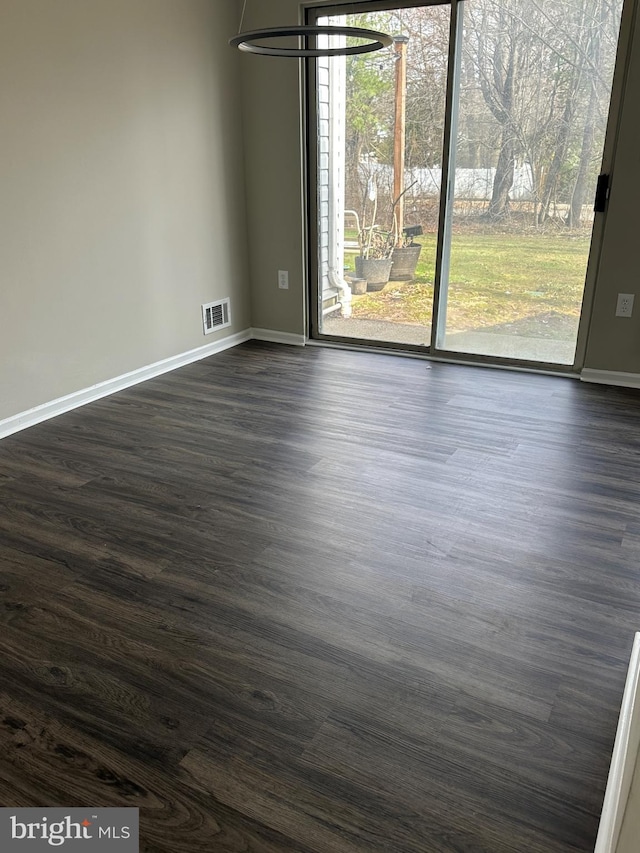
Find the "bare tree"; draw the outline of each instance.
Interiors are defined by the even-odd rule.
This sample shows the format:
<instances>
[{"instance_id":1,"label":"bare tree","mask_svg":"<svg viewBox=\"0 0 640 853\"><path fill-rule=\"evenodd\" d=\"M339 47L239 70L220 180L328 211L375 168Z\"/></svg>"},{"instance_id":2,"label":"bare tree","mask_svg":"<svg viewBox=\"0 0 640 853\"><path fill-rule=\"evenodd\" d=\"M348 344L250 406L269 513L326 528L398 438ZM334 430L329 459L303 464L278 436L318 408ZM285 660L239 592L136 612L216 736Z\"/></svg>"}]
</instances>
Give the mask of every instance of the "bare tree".
<instances>
[{"instance_id":1,"label":"bare tree","mask_svg":"<svg viewBox=\"0 0 640 853\"><path fill-rule=\"evenodd\" d=\"M597 173L606 124L622 0L468 0L464 5L464 30L457 146L457 167L495 171L491 191L484 213L491 221L502 221L513 209L515 172L531 174L531 224L540 225L550 221L575 227L581 222L583 208ZM407 79L407 139L406 162L408 168L437 168L441 165L448 56L450 12L447 4L349 16L351 22L409 36ZM347 59L347 184L355 207L367 191L374 167L392 163L394 66L393 56L385 53Z\"/></svg>"},{"instance_id":2,"label":"bare tree","mask_svg":"<svg viewBox=\"0 0 640 853\"><path fill-rule=\"evenodd\" d=\"M572 228L580 223L588 189L592 184L599 166L601 147L596 143L603 139L606 128L607 108L609 101L610 83L613 72L619 28L620 8L619 2L604 2L600 0L591 11L586 20L584 50L589 61L586 65L585 86L588 92L588 100L584 115L582 134L580 141L580 153L567 220L567 224Z\"/></svg>"},{"instance_id":3,"label":"bare tree","mask_svg":"<svg viewBox=\"0 0 640 853\"><path fill-rule=\"evenodd\" d=\"M487 106L500 129L499 144L492 195L487 214L492 219L501 219L508 211L510 190L513 185L516 161L521 152L520 138L521 134L519 111L524 62L526 58L526 50L523 44L524 30L517 15L512 12L513 0L503 2L485 1L472 5L467 15L465 49L474 66L480 90Z\"/></svg>"},{"instance_id":4,"label":"bare tree","mask_svg":"<svg viewBox=\"0 0 640 853\"><path fill-rule=\"evenodd\" d=\"M496 171L488 214L491 219L502 219L508 212L515 167L519 161L527 161L534 175L535 221L541 224L551 216L557 203L570 206L566 220L569 225L578 224L593 168L596 141L603 138L622 0L470 0L465 22L465 64L473 68L484 102L500 132L495 154Z\"/></svg>"}]
</instances>

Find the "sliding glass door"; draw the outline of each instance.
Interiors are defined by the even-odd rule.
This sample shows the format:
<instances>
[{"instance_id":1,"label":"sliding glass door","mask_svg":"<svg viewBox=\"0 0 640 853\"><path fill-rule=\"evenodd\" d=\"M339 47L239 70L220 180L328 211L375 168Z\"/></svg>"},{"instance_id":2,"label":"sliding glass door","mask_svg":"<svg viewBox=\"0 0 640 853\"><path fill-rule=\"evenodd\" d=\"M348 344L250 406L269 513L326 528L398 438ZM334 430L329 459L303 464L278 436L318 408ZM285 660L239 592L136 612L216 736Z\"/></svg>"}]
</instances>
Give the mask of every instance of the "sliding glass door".
<instances>
[{"instance_id":1,"label":"sliding glass door","mask_svg":"<svg viewBox=\"0 0 640 853\"><path fill-rule=\"evenodd\" d=\"M449 255L442 293L446 308L437 341L439 347L449 351L563 365L573 365L594 221L593 203L603 150L623 0L467 0L460 5L462 19L459 68L454 95L455 140L452 145L453 198L448 213L452 222L445 251Z\"/></svg>"},{"instance_id":2,"label":"sliding glass door","mask_svg":"<svg viewBox=\"0 0 640 853\"><path fill-rule=\"evenodd\" d=\"M320 333L385 343L428 346L430 341L446 103L451 8L447 3L318 17L321 24L365 27L394 34L393 46L385 51L343 58L319 59L317 71L318 214L320 258L319 305Z\"/></svg>"},{"instance_id":3,"label":"sliding glass door","mask_svg":"<svg viewBox=\"0 0 640 853\"><path fill-rule=\"evenodd\" d=\"M317 337L368 342L419 350L559 365L573 365L594 219L593 201L603 150L623 0L456 0L416 5L379 3L324 7L311 14L315 22L381 29L394 35L393 47L372 54L318 60L313 75L311 135L313 139L317 257L312 327Z\"/></svg>"}]
</instances>

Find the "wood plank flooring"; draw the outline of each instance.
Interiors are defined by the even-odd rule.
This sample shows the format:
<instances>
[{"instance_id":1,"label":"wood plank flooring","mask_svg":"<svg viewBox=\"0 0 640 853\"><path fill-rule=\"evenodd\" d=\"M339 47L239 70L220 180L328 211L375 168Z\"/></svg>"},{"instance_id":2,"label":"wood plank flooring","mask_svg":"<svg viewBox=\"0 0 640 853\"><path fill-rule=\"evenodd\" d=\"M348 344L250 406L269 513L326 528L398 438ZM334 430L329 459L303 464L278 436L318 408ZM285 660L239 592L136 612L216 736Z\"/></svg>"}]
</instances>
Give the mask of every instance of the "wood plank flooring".
<instances>
[{"instance_id":1,"label":"wood plank flooring","mask_svg":"<svg viewBox=\"0 0 640 853\"><path fill-rule=\"evenodd\" d=\"M593 850L633 634L640 626L640 393L562 379L328 349L279 347L253 342L118 394L0 442L0 804L14 806L138 806L141 814L141 850L151 853L278 853L472 853L564 853Z\"/></svg>"}]
</instances>

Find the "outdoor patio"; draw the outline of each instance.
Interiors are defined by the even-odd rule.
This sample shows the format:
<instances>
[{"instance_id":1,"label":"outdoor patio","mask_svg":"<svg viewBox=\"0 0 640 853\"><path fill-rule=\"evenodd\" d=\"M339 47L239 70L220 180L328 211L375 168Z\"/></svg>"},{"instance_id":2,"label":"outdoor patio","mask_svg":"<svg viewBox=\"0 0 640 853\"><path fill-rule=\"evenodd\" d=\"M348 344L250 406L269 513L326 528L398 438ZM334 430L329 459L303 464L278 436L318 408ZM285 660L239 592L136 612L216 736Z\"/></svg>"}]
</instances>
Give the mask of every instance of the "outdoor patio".
<instances>
[{"instance_id":1,"label":"outdoor patio","mask_svg":"<svg viewBox=\"0 0 640 853\"><path fill-rule=\"evenodd\" d=\"M568 365L574 364L575 340L561 340L506 330L497 327L472 330L449 332L446 342L448 351L505 358ZM429 346L432 327L405 323L342 317L335 314L325 317L323 324L323 333L327 335L415 346Z\"/></svg>"}]
</instances>

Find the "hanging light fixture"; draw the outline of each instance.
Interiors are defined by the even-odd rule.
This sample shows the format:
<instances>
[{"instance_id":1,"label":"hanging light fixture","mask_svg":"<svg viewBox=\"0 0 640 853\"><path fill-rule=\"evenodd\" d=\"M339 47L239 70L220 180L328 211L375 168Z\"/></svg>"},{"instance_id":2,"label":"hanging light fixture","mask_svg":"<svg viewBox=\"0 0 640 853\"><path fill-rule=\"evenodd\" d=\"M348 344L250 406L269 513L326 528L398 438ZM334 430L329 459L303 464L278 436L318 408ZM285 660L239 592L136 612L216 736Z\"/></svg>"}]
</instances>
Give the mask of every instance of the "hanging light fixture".
<instances>
[{"instance_id":1,"label":"hanging light fixture","mask_svg":"<svg viewBox=\"0 0 640 853\"><path fill-rule=\"evenodd\" d=\"M374 30L359 27L307 25L297 26L284 26L241 32L247 0L245 1L238 35L229 40L229 44L243 51L261 55L280 57L305 58L358 55L375 51L391 46L393 40L391 36ZM298 47L275 47L262 44L265 39L292 37L299 37L303 38L316 37L321 35L351 37L368 40L362 44L349 46L320 48Z\"/></svg>"}]
</instances>

